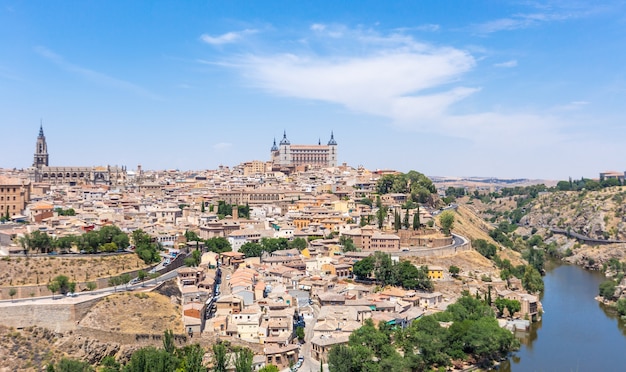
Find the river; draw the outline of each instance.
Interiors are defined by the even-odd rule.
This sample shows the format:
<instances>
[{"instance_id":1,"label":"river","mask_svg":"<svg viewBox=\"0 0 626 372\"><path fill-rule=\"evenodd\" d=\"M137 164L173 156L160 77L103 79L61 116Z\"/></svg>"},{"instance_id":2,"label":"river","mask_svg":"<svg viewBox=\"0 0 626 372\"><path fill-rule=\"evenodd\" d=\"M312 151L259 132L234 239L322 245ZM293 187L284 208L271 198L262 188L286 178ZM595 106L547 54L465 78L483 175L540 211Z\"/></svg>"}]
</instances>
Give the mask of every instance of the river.
<instances>
[{"instance_id":1,"label":"river","mask_svg":"<svg viewBox=\"0 0 626 372\"><path fill-rule=\"evenodd\" d=\"M569 265L556 265L548 269L544 278L545 290L542 300L544 310L543 321L534 324L529 332L521 335L522 348L500 365L499 371L505 372L530 371L566 371L570 372L599 371L626 371L626 328L624 322L619 319L615 312L594 300L600 283L605 280L601 273L587 271L577 266Z\"/></svg>"}]
</instances>

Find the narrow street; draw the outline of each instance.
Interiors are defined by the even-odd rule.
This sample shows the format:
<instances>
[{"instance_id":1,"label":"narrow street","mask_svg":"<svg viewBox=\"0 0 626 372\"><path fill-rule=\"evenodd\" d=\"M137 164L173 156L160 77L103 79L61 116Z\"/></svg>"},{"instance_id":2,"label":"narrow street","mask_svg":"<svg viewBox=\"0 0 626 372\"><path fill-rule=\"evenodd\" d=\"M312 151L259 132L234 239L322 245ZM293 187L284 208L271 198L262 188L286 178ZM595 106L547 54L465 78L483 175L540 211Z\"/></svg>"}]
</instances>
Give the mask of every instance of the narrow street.
<instances>
[{"instance_id":1,"label":"narrow street","mask_svg":"<svg viewBox=\"0 0 626 372\"><path fill-rule=\"evenodd\" d=\"M300 355L304 357L303 363L299 370L299 371L304 372L315 372L320 371L320 363L311 357L311 344L310 342L313 337L314 331L314 327L316 323L317 317L319 313L319 307L317 304L309 305L313 310L313 317L305 317L305 342L302 346L300 351ZM324 371L328 371L326 364L324 367Z\"/></svg>"}]
</instances>

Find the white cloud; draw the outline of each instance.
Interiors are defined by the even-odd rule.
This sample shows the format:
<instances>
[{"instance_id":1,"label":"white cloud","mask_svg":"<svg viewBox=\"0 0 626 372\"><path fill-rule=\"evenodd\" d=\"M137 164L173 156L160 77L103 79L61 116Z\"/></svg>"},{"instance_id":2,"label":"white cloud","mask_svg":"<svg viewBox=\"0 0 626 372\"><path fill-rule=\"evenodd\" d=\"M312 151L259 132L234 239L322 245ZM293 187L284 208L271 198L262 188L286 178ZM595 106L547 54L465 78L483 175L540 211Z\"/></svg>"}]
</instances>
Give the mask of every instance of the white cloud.
<instances>
[{"instance_id":1,"label":"white cloud","mask_svg":"<svg viewBox=\"0 0 626 372\"><path fill-rule=\"evenodd\" d=\"M420 31L431 32L436 32L440 30L440 25L436 24L423 24L425 25L418 26L417 25L416 30Z\"/></svg>"},{"instance_id":2,"label":"white cloud","mask_svg":"<svg viewBox=\"0 0 626 372\"><path fill-rule=\"evenodd\" d=\"M217 143L212 146L215 151L224 151L229 149L232 147L232 143L222 142L218 142L220 143Z\"/></svg>"},{"instance_id":3,"label":"white cloud","mask_svg":"<svg viewBox=\"0 0 626 372\"><path fill-rule=\"evenodd\" d=\"M612 6L605 4L590 4L571 2L564 2L560 4L553 4L550 6L535 6L535 8L540 9L542 12L512 14L511 16L472 25L469 29L479 34L488 34L501 31L508 31L537 26L543 23L563 21L584 18L599 13L611 11Z\"/></svg>"},{"instance_id":4,"label":"white cloud","mask_svg":"<svg viewBox=\"0 0 626 372\"><path fill-rule=\"evenodd\" d=\"M324 31L326 29L326 25L322 24L318 24L316 23L317 24L312 24L310 28L313 31Z\"/></svg>"},{"instance_id":5,"label":"white cloud","mask_svg":"<svg viewBox=\"0 0 626 372\"><path fill-rule=\"evenodd\" d=\"M155 100L161 100L162 98L146 89L130 82L115 78L102 73L79 66L66 61L63 57L48 49L41 46L34 47L35 52L65 70L79 75L93 82L101 85L108 86L126 91Z\"/></svg>"},{"instance_id":6,"label":"white cloud","mask_svg":"<svg viewBox=\"0 0 626 372\"><path fill-rule=\"evenodd\" d=\"M256 33L259 31L252 29L245 29L245 30L234 32L228 32L224 34L216 36L212 36L207 34L204 34L200 37L202 41L208 44L215 45L221 45L235 42L243 38L244 36Z\"/></svg>"},{"instance_id":7,"label":"white cloud","mask_svg":"<svg viewBox=\"0 0 626 372\"><path fill-rule=\"evenodd\" d=\"M565 140L562 132L566 121L558 116L539 113L505 112L475 109L470 113L457 112L455 104L481 91L482 87L472 87L463 83L464 76L475 68L478 60L467 51L456 48L423 44L400 32L384 35L368 30L345 29L341 41L328 34L321 34L322 46L314 45L309 49L298 51L293 50L289 53L237 56L221 64L238 70L252 85L276 95L321 101L339 105L355 112L388 118L395 127L407 131L415 131L465 139L476 146L507 151L513 149L520 151ZM513 60L500 63L498 67L514 67L518 61ZM323 28L323 33L329 33L329 28Z\"/></svg>"},{"instance_id":8,"label":"white cloud","mask_svg":"<svg viewBox=\"0 0 626 372\"><path fill-rule=\"evenodd\" d=\"M509 61L498 63L497 63L493 65L494 67L509 68L516 67L518 64L517 60L509 60Z\"/></svg>"},{"instance_id":9,"label":"white cloud","mask_svg":"<svg viewBox=\"0 0 626 372\"><path fill-rule=\"evenodd\" d=\"M566 104L554 107L555 112L556 111L572 111L579 110L590 104L590 102L584 101L573 101Z\"/></svg>"},{"instance_id":10,"label":"white cloud","mask_svg":"<svg viewBox=\"0 0 626 372\"><path fill-rule=\"evenodd\" d=\"M279 95L310 99L340 104L354 111L404 120L426 114L430 116L444 112L448 106L474 92L476 88L454 87L446 86L456 82L462 74L470 70L475 64L473 57L467 53L458 49L430 47L419 44L378 50L363 56L330 57L287 54L266 56L247 57L239 61L239 68L258 86Z\"/></svg>"}]
</instances>

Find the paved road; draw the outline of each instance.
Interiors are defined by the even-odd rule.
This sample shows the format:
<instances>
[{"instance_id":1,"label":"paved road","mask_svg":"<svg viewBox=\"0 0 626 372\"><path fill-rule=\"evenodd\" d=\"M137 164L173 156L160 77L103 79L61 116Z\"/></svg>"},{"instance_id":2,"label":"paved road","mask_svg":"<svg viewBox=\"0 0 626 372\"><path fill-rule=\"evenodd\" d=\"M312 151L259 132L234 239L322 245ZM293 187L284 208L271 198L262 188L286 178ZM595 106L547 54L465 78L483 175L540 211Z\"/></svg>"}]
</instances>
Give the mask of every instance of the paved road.
<instances>
[{"instance_id":1,"label":"paved road","mask_svg":"<svg viewBox=\"0 0 626 372\"><path fill-rule=\"evenodd\" d=\"M298 371L301 372L316 372L320 370L320 363L311 357L311 344L310 342L313 337L314 333L314 328L320 310L318 305L314 303L311 307L312 307L313 311L313 317L305 317L305 342L302 346L300 352L300 356L304 356L304 360L302 365ZM328 371L327 365L325 363L324 367L324 371Z\"/></svg>"}]
</instances>

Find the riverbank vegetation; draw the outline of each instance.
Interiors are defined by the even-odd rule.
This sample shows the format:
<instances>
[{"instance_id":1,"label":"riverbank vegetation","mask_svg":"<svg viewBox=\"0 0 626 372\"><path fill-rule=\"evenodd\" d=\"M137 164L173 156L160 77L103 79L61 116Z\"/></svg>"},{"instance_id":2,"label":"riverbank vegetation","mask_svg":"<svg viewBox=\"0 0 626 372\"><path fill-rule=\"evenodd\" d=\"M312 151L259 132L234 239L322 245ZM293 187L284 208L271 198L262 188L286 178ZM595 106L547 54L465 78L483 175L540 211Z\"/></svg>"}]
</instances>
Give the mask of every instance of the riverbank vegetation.
<instances>
[{"instance_id":1,"label":"riverbank vegetation","mask_svg":"<svg viewBox=\"0 0 626 372\"><path fill-rule=\"evenodd\" d=\"M453 365L474 364L480 367L488 367L519 347L519 342L512 333L499 326L490 305L465 293L456 303L449 306L446 311L423 317L415 321L406 329L396 328L382 321L376 328L372 320L366 320L363 326L351 334L348 344L335 346L330 350L328 363L330 372L428 370L438 368L446 368Z\"/></svg>"}]
</instances>

